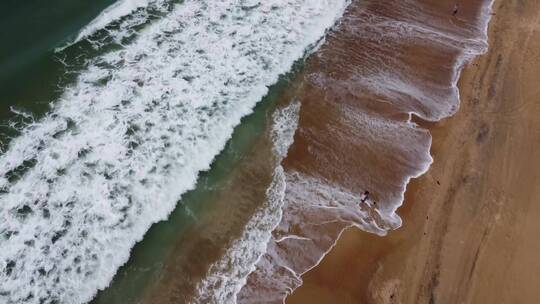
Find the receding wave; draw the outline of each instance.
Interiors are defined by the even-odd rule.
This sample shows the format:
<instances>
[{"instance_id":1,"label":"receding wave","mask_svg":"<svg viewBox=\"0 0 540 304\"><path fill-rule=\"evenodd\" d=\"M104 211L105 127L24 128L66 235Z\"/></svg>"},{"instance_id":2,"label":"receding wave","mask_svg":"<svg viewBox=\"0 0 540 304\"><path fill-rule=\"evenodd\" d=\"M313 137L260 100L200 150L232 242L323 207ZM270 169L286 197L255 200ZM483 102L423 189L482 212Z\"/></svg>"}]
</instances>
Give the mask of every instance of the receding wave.
<instances>
[{"instance_id":1,"label":"receding wave","mask_svg":"<svg viewBox=\"0 0 540 304\"><path fill-rule=\"evenodd\" d=\"M0 224L0 261L3 270L0 274L0 300L5 303L79 303L89 301L98 289L106 288L119 266L127 261L132 246L143 237L150 225L167 217L183 193L194 187L199 172L208 169L213 159L222 149L243 116L247 115L280 75L288 71L295 60L301 57L309 46L315 44L342 13L346 1L314 0L231 1L187 1L173 5L171 10L137 34L135 39L121 48L90 59L74 84L66 88L47 115L27 126L0 157L0 212L3 220ZM112 34L122 36L128 35L121 28Z\"/></svg>"}]
</instances>

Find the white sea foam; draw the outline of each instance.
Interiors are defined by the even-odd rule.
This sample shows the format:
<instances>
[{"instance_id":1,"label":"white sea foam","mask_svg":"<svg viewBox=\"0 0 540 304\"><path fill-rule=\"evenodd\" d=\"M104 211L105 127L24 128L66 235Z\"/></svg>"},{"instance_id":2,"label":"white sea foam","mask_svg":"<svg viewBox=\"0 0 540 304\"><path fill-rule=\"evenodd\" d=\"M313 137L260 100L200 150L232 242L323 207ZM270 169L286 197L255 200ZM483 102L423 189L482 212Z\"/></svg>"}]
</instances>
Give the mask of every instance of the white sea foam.
<instances>
[{"instance_id":1,"label":"white sea foam","mask_svg":"<svg viewBox=\"0 0 540 304\"><path fill-rule=\"evenodd\" d=\"M212 265L207 276L197 287L197 294L193 303L235 303L237 294L245 283L248 275L255 270L255 264L266 251L268 242L271 237L271 233L280 221L282 214L282 208L286 185L284 171L280 163L287 154L288 147L292 144L294 134L297 128L298 122L300 103L295 102L275 112L271 134L273 142L273 150L276 157L274 161L276 168L273 174L272 182L266 193L267 201L256 212L247 224L241 237L233 242L221 259Z\"/></svg>"},{"instance_id":2,"label":"white sea foam","mask_svg":"<svg viewBox=\"0 0 540 304\"><path fill-rule=\"evenodd\" d=\"M105 9L89 23L80 30L74 39L61 46L56 48L54 52L60 52L69 47L83 40L88 39L101 30L106 29L112 24L126 18L120 24L118 30L109 30L110 34L117 37L113 37L117 42L121 42L121 38L133 33L129 29L144 22L148 19L149 15L148 11L142 9L150 7L155 10L163 12L167 8L166 1L168 0L119 0ZM135 14L138 10L139 14Z\"/></svg>"},{"instance_id":3,"label":"white sea foam","mask_svg":"<svg viewBox=\"0 0 540 304\"><path fill-rule=\"evenodd\" d=\"M46 117L26 127L0 158L0 213L3 220L0 224L0 303L80 303L89 301L97 291L108 285L119 266L126 262L131 248L154 222L166 219L183 193L194 187L199 172L208 169L213 159L222 149L242 117L249 114L271 85L303 55L307 47L316 43L342 12L344 1L316 0L288 0L250 1L225 0L221 1L187 1L175 5L168 14L145 28L130 45L89 60L85 71L81 72L75 84L67 88ZM114 35L125 35L121 27Z\"/></svg>"},{"instance_id":4,"label":"white sea foam","mask_svg":"<svg viewBox=\"0 0 540 304\"><path fill-rule=\"evenodd\" d=\"M112 22L126 16L130 14L137 9L148 5L151 0L121 0L116 2L108 7L103 11L94 19L86 26L80 31L75 41L80 41L86 37L91 35L97 31L104 28Z\"/></svg>"}]
</instances>

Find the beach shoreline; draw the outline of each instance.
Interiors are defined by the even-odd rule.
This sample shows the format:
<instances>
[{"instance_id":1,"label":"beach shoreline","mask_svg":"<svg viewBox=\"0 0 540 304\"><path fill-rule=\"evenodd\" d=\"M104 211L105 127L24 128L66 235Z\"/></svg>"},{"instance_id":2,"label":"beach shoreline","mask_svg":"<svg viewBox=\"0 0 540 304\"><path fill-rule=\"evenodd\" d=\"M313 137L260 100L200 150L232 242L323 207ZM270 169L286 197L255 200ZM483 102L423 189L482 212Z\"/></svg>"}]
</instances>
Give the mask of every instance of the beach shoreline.
<instances>
[{"instance_id":1,"label":"beach shoreline","mask_svg":"<svg viewBox=\"0 0 540 304\"><path fill-rule=\"evenodd\" d=\"M533 218L540 214L539 208L532 203L540 197L539 190L534 188L539 176L538 161L533 154L539 147L540 123L537 118L540 110L534 99L539 97L534 78L540 70L538 39L539 4L532 1L496 1L489 31L490 48L488 53L476 59L465 68L459 81L461 108L455 116L436 123L421 123L432 132L433 140L431 151L435 161L429 171L420 178L412 180L407 189L405 203L398 211L404 226L382 238L353 228L343 233L337 244L318 266L302 277L303 285L287 298L287 303L528 303L540 297L535 288L535 275L540 271L540 263L533 257L540 245L534 234L538 227Z\"/></svg>"},{"instance_id":2,"label":"beach shoreline","mask_svg":"<svg viewBox=\"0 0 540 304\"><path fill-rule=\"evenodd\" d=\"M5 112L0 118L0 199L5 220L0 225L3 251L0 255L0 303L68 302L111 303L218 303L263 304L292 303L535 303L540 246L534 235L540 229L538 199L540 133L537 78L540 72L540 5L530 0L497 1L490 33L490 53L471 62L487 50L487 28L493 0L294 0L250 3L201 1L144 0L136 2L105 0L90 4L56 5L40 35L21 23L32 4L6 6L14 39L4 39L17 70L2 88ZM62 50L53 48L85 24L74 44ZM26 34L34 43L20 43Z\"/></svg>"}]
</instances>

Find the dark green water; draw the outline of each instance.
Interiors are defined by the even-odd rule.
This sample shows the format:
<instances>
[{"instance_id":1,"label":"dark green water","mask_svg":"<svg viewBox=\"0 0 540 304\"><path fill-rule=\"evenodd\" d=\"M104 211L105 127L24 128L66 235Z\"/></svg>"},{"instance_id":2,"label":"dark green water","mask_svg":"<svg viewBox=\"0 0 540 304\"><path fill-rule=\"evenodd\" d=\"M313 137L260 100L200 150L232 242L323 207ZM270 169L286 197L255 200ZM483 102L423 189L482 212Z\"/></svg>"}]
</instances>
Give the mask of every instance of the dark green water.
<instances>
[{"instance_id":1,"label":"dark green water","mask_svg":"<svg viewBox=\"0 0 540 304\"><path fill-rule=\"evenodd\" d=\"M21 109L40 117L48 108L48 104L58 96L59 90L57 86L64 74L65 68L57 58L66 54L55 54L54 49L76 36L79 30L93 19L105 8L116 0L23 0L2 0L0 4L0 39L1 43L0 52L0 148L5 148L8 138L15 135L12 130L3 126L6 122L14 117L9 107Z\"/></svg>"}]
</instances>

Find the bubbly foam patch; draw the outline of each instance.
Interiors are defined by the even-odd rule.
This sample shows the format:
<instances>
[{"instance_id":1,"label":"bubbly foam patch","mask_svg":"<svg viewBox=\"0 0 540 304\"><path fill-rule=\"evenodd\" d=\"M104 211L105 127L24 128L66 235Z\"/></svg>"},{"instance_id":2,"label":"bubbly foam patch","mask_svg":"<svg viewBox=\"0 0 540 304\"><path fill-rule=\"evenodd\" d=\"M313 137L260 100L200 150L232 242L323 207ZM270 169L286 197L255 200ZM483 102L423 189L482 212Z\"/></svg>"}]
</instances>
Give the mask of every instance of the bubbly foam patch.
<instances>
[{"instance_id":1,"label":"bubbly foam patch","mask_svg":"<svg viewBox=\"0 0 540 304\"><path fill-rule=\"evenodd\" d=\"M287 153L288 147L292 144L294 134L297 128L300 104L296 102L274 112L273 126L271 130L271 135L273 142L273 151L276 157L274 161L276 168L273 174L272 182L266 193L267 198L265 202L255 213L247 224L241 237L233 242L225 254L219 261L212 265L207 276L197 287L197 295L193 303L235 303L237 294L245 283L248 275L255 270L255 265L266 250L271 234L281 219L283 202L286 186L284 171L280 163Z\"/></svg>"},{"instance_id":2,"label":"bubbly foam patch","mask_svg":"<svg viewBox=\"0 0 540 304\"><path fill-rule=\"evenodd\" d=\"M335 21L343 10L344 1L317 0L293 0L247 1L226 0L222 1L188 1L173 5L171 11L136 34L136 39L118 50L90 59L74 85L65 88L64 93L45 117L25 128L0 158L0 252L0 303L80 303L89 301L97 291L107 286L118 268L127 261L131 247L141 239L152 223L166 219L183 193L194 187L199 172L208 169L213 159L222 149L242 117L250 113L255 104L267 93L268 87L314 44ZM121 28L111 34L120 37L128 34Z\"/></svg>"}]
</instances>

